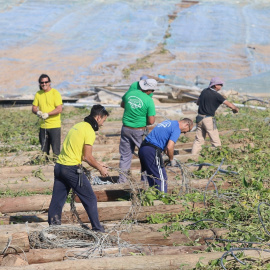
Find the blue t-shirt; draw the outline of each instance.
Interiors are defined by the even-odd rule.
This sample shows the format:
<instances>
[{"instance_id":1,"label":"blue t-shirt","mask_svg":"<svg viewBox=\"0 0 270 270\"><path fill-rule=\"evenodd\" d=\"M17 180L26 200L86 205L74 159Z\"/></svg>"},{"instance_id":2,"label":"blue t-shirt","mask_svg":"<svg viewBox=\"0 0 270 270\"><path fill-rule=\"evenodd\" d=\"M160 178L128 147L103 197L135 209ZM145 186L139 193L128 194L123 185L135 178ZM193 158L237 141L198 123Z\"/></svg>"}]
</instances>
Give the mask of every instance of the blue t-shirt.
<instances>
[{"instance_id":1,"label":"blue t-shirt","mask_svg":"<svg viewBox=\"0 0 270 270\"><path fill-rule=\"evenodd\" d=\"M154 145L164 150L167 145L169 140L171 140L175 142L175 144L181 134L181 130L180 130L178 121L174 120L166 120L161 123L158 124L149 134L146 138L145 140Z\"/></svg>"}]
</instances>

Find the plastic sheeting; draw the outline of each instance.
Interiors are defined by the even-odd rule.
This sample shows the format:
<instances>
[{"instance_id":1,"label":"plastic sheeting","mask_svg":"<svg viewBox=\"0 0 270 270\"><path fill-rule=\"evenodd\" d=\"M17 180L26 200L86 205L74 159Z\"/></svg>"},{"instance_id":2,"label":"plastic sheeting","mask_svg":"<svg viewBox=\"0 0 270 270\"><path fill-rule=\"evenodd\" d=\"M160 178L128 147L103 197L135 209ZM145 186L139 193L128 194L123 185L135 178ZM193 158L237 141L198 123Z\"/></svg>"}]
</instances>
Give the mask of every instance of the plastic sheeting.
<instances>
[{"instance_id":1,"label":"plastic sheeting","mask_svg":"<svg viewBox=\"0 0 270 270\"><path fill-rule=\"evenodd\" d=\"M180 73L182 77L194 78L196 74L209 79L213 76L220 76L227 80L236 79L255 75L270 70L270 12L270 7L269 2L265 1L204 1L199 4L183 10L179 13L172 25L172 36L168 39L166 48L176 55L177 59L182 60L183 65L180 69L176 66L170 65L171 71Z\"/></svg>"},{"instance_id":2,"label":"plastic sheeting","mask_svg":"<svg viewBox=\"0 0 270 270\"><path fill-rule=\"evenodd\" d=\"M22 0L0 0L0 64L2 68L0 72L1 81L0 90L1 95L27 94L34 93L38 90L37 79L42 72L50 75L53 82L52 86L66 94L89 89L90 85L97 84L132 83L123 79L122 69L137 59L154 51L158 44L164 41L164 36L168 26L168 15L172 14L180 0L155 0L150 1L142 0L133 1L105 0ZM179 77L194 82L196 76L208 81L213 76L222 76L225 81L238 79L256 75L270 70L270 4L265 0L235 1L203 1L179 11L169 30L171 35L166 41L166 47L175 57L167 63L156 64L147 72L153 75L164 74L171 78ZM262 91L261 87L255 89L251 91Z\"/></svg>"},{"instance_id":3,"label":"plastic sheeting","mask_svg":"<svg viewBox=\"0 0 270 270\"><path fill-rule=\"evenodd\" d=\"M0 77L5 78L0 89L2 94L37 92L37 79L42 72L51 75L54 87L67 92L71 92L77 88L84 89L92 82L94 76L103 76L107 74L111 75L111 83L115 81L114 75L120 79L123 73L115 74L115 62L118 65L132 63L140 56L152 51L162 39L167 26L168 19L167 15L173 10L175 1L123 1L111 0L101 1L69 0L65 1L61 0L49 1L37 0L11 1L7 3L3 0L0 3L0 35L1 39L0 52L0 65L5 68Z\"/></svg>"},{"instance_id":4,"label":"plastic sheeting","mask_svg":"<svg viewBox=\"0 0 270 270\"><path fill-rule=\"evenodd\" d=\"M232 80L225 82L224 87L225 90L233 89L241 93L245 93L249 94L256 93L263 93L270 94L270 72L265 72L254 76L243 78L236 80Z\"/></svg>"}]
</instances>

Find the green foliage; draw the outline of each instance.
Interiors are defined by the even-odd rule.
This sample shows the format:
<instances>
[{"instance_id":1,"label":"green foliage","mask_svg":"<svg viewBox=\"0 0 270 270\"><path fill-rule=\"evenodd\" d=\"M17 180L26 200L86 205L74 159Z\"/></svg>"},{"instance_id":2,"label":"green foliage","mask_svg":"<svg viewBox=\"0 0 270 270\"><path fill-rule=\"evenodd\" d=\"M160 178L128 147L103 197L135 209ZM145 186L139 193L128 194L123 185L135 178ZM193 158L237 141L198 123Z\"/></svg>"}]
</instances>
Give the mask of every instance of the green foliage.
<instances>
[{"instance_id":1,"label":"green foliage","mask_svg":"<svg viewBox=\"0 0 270 270\"><path fill-rule=\"evenodd\" d=\"M264 119L270 115L270 110L259 111L243 108L238 115L230 114L217 116L218 120L219 130L236 130L222 135L222 147L216 148L204 147L198 163L210 163L216 166L204 167L200 170L193 172L196 178L209 178L213 175L221 161L224 159L223 168L229 171L234 171L239 174L222 174L218 172L216 177L222 179L231 185L230 191L218 188L218 197L215 191L202 191L194 190L187 194L164 194L153 188L141 192L140 198L143 206L153 206L156 199L168 204L181 204L185 208L177 214L153 214L148 217L147 221L152 224L167 223L160 229L167 238L178 230L189 238L190 230L218 228L224 227L228 230L228 234L222 237L231 242L215 241L209 243L206 252L217 251L225 251L235 247L254 247L269 248L264 246L270 239L264 230L258 216L257 208L260 202L270 203L270 164L269 160L270 152L270 126ZM29 151L35 149L39 149L38 134L39 127L36 116L29 111L16 111L1 109L0 139L1 143L0 152L4 155L10 152ZM245 261L248 265L241 265L229 256L223 261L227 269L270 269L269 262L258 259L245 258L243 254L238 253L239 257ZM72 118L81 119L90 112L88 108L63 110L62 119L69 121ZM265 228L270 232L270 208L264 203L260 209ZM207 266L200 260L194 269L222 269L218 259L211 261ZM24 196L36 194L22 191L14 192L10 191L0 192L0 197L7 197ZM42 171L32 171L36 176L46 181ZM239 149L233 149L228 146L240 143L246 146ZM185 245L198 245L198 238L194 241L188 241ZM238 243L236 241L259 242L262 244ZM28 181L26 176L20 181ZM248 131L239 131L244 128L248 128ZM67 202L71 201L69 195ZM206 219L213 221L202 221Z\"/></svg>"},{"instance_id":2,"label":"green foliage","mask_svg":"<svg viewBox=\"0 0 270 270\"><path fill-rule=\"evenodd\" d=\"M159 200L163 202L165 204L177 204L178 197L167 193L161 192L157 189L155 187L151 187L146 190L144 190L140 193L139 197L143 206L153 206L155 200Z\"/></svg>"},{"instance_id":3,"label":"green foliage","mask_svg":"<svg viewBox=\"0 0 270 270\"><path fill-rule=\"evenodd\" d=\"M108 117L106 121L109 122L117 121L121 121L122 119L122 117L116 118L114 118Z\"/></svg>"},{"instance_id":4,"label":"green foliage","mask_svg":"<svg viewBox=\"0 0 270 270\"><path fill-rule=\"evenodd\" d=\"M67 107L68 108L64 107L63 109L63 113L62 111L61 116L62 121L69 119L69 120L75 117L78 118L79 121L78 122L83 120L85 116L89 115L90 111L91 108L90 108L86 106L84 107L77 108Z\"/></svg>"},{"instance_id":5,"label":"green foliage","mask_svg":"<svg viewBox=\"0 0 270 270\"><path fill-rule=\"evenodd\" d=\"M39 126L40 128L39 120L36 115L32 113L31 109L23 110L18 109L14 108L0 108L0 119L1 123L0 128L0 154L5 156L9 153L14 153L16 154L23 151L24 152L36 150L40 150L40 146L38 134L39 134ZM90 109L85 107L83 108L68 108L63 109L61 116L62 120L77 118L80 122L87 115L90 113ZM44 158L40 158L40 157L32 161L34 165L40 164L44 164Z\"/></svg>"},{"instance_id":6,"label":"green foliage","mask_svg":"<svg viewBox=\"0 0 270 270\"><path fill-rule=\"evenodd\" d=\"M184 194L174 199L178 202L181 202L185 208L177 214L156 214L148 217L148 223L167 223L159 230L164 233L164 237L172 236L173 232L180 231L188 237L190 230L218 228L224 228L228 229L228 233L223 238L230 242L219 241L217 240L208 244L207 252L216 251L227 252L230 248L239 247L257 247L269 249L266 245L270 239L269 235L265 231L259 218L257 209L260 202L270 203L270 162L268 162L270 154L270 139L269 141L270 128L269 123L264 122L265 117L269 117L270 111L257 111L243 108L238 115L227 114L226 116L218 115L218 122L220 131L225 130L236 130L233 132L224 133L222 137L222 147L216 148L208 147L204 147L199 158L199 163L209 163L216 166L205 166L200 170L193 172L196 178L209 178L213 176L222 160L225 159L222 168L239 174L222 174L218 172L216 177L221 178L232 185L229 191L218 188L218 197L215 191L209 191L206 193L194 190L188 194ZM230 257L222 261L228 269L269 269L269 263L263 260L246 258L239 253L239 254L248 265L242 265ZM263 203L260 208L262 218L265 228L270 232L270 207ZM200 261L194 269L222 269L220 265L219 259L211 261L207 266ZM245 144L241 148L235 149L228 146L240 143ZM197 245L197 241L190 241L188 245ZM248 128L250 130L242 131L238 129ZM247 243L248 242L255 242L260 244ZM237 243L238 240L246 243Z\"/></svg>"},{"instance_id":7,"label":"green foliage","mask_svg":"<svg viewBox=\"0 0 270 270\"><path fill-rule=\"evenodd\" d=\"M29 196L39 194L38 192L30 192L26 190L17 191L13 191L9 189L9 190L4 191L0 191L0 198L12 197L16 197ZM48 195L52 195L52 191L50 190L43 192L43 194Z\"/></svg>"},{"instance_id":8,"label":"green foliage","mask_svg":"<svg viewBox=\"0 0 270 270\"><path fill-rule=\"evenodd\" d=\"M179 140L178 141L182 142L180 143L185 143L189 142L189 138L186 136L180 136Z\"/></svg>"},{"instance_id":9,"label":"green foliage","mask_svg":"<svg viewBox=\"0 0 270 270\"><path fill-rule=\"evenodd\" d=\"M33 176L38 178L42 180L44 182L46 182L50 180L46 179L44 174L41 168L36 169L38 170L33 170L32 173Z\"/></svg>"},{"instance_id":10,"label":"green foliage","mask_svg":"<svg viewBox=\"0 0 270 270\"><path fill-rule=\"evenodd\" d=\"M5 155L10 152L31 151L37 149L39 144L38 138L38 134L39 126L37 117L29 110L17 110L1 108L0 111L0 123L1 121L0 130L0 143L1 141L0 152L1 154Z\"/></svg>"}]
</instances>

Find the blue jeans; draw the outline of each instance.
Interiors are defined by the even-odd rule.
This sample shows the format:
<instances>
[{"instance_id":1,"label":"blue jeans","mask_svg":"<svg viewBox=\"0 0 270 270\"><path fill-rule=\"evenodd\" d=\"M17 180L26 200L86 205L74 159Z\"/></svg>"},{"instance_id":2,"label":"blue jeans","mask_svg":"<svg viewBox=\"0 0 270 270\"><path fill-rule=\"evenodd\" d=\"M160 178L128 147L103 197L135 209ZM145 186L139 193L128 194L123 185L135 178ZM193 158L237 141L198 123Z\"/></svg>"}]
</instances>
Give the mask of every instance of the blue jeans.
<instances>
[{"instance_id":1,"label":"blue jeans","mask_svg":"<svg viewBox=\"0 0 270 270\"><path fill-rule=\"evenodd\" d=\"M52 197L48 212L48 223L51 225L61 225L61 220L62 210L71 187L80 199L87 213L92 226L92 230L104 232L104 229L99 220L97 206L97 199L94 193L90 183L85 175L83 173L82 182L83 184L80 188L79 183L79 175L77 172L78 166L68 166L56 163L54 170L54 175L55 177Z\"/></svg>"}]
</instances>

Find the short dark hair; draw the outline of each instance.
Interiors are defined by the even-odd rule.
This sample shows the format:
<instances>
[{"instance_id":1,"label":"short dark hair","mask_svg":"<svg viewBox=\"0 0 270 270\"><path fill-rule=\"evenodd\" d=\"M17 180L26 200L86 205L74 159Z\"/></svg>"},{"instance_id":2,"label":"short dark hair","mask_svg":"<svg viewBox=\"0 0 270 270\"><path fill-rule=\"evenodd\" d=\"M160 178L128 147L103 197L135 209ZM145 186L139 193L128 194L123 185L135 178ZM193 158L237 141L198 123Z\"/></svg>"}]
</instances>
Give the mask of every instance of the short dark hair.
<instances>
[{"instance_id":1,"label":"short dark hair","mask_svg":"<svg viewBox=\"0 0 270 270\"><path fill-rule=\"evenodd\" d=\"M51 82L51 81L50 77L46 74L41 74L38 80L39 85L40 84L42 79L47 78L48 78L48 81ZM40 90L42 90L41 86L39 86Z\"/></svg>"},{"instance_id":2,"label":"short dark hair","mask_svg":"<svg viewBox=\"0 0 270 270\"><path fill-rule=\"evenodd\" d=\"M182 121L188 124L190 129L190 131L193 126L193 121L191 119L187 118L183 118L183 119L179 121Z\"/></svg>"},{"instance_id":3,"label":"short dark hair","mask_svg":"<svg viewBox=\"0 0 270 270\"><path fill-rule=\"evenodd\" d=\"M105 116L109 116L109 113L104 106L97 104L99 105L94 105L91 110L90 115L90 116L94 117L99 115L99 116L103 117Z\"/></svg>"},{"instance_id":4,"label":"short dark hair","mask_svg":"<svg viewBox=\"0 0 270 270\"><path fill-rule=\"evenodd\" d=\"M45 78L48 78L49 82L51 82L51 80L49 76L45 74L41 74L38 80L39 83L41 83L41 80Z\"/></svg>"}]
</instances>

